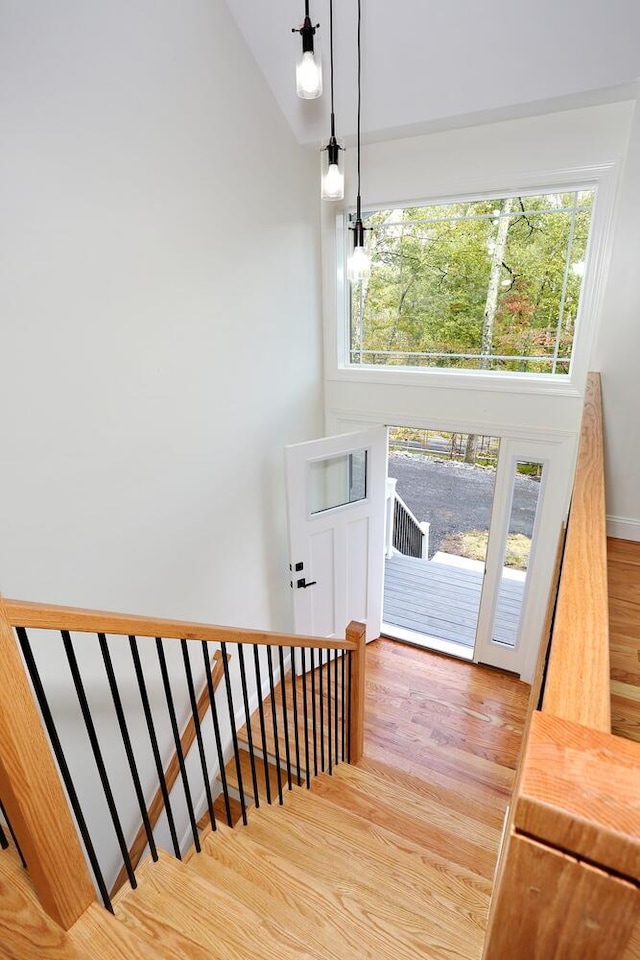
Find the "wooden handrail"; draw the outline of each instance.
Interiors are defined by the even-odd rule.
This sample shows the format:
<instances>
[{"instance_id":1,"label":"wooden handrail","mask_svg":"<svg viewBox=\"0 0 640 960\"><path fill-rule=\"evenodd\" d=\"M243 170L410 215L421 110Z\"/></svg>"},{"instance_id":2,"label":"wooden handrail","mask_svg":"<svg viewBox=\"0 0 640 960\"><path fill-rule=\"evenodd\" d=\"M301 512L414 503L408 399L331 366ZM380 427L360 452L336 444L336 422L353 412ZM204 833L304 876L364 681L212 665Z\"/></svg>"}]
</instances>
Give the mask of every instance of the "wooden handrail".
<instances>
[{"instance_id":1,"label":"wooden handrail","mask_svg":"<svg viewBox=\"0 0 640 960\"><path fill-rule=\"evenodd\" d=\"M492 897L483 960L500 960L513 956L554 960L582 960L585 956L608 960L637 956L629 942L640 919L640 744L611 735L603 437L599 375L590 373L581 428L580 444L541 711L533 709L527 726ZM544 644L536 675L535 701L544 672Z\"/></svg>"},{"instance_id":2,"label":"wooden handrail","mask_svg":"<svg viewBox=\"0 0 640 960\"><path fill-rule=\"evenodd\" d=\"M592 729L609 733L611 729L607 572L603 436L600 374L591 373L588 377L573 493L542 709L546 713L584 725Z\"/></svg>"},{"instance_id":3,"label":"wooden handrail","mask_svg":"<svg viewBox=\"0 0 640 960\"><path fill-rule=\"evenodd\" d=\"M135 870L148 843L145 827L142 823L129 851L131 866ZM155 827L164 809L164 800L162 790L159 786L148 809L148 818L151 829ZM196 728L193 716L191 716L186 724L180 739L183 756L187 756L196 738ZM179 775L179 763L177 753L175 751L164 773L167 792L170 793ZM209 695L208 684L206 680L197 701L197 715L201 724L209 708ZM214 662L211 677L214 693L224 674L221 651L216 651L213 658ZM127 880L127 871L124 864L113 885L110 895L112 899ZM227 653L227 662L232 658Z\"/></svg>"},{"instance_id":4,"label":"wooden handrail","mask_svg":"<svg viewBox=\"0 0 640 960\"><path fill-rule=\"evenodd\" d=\"M45 604L5 598L4 604L9 622L16 627L34 628L120 635L133 635L143 637L161 637L168 639L202 640L272 646L290 646L321 649L356 650L356 644L348 639L327 638L261 631L170 619L144 617L112 612Z\"/></svg>"}]
</instances>

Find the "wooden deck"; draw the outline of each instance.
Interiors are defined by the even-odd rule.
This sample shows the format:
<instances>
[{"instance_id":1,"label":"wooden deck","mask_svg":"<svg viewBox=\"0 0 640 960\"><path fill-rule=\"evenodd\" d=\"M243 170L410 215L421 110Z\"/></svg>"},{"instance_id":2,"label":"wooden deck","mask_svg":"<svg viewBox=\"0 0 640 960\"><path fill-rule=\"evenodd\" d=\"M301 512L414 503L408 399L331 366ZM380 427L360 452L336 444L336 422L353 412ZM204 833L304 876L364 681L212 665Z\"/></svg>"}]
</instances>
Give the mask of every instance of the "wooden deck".
<instances>
[{"instance_id":1,"label":"wooden deck","mask_svg":"<svg viewBox=\"0 0 640 960\"><path fill-rule=\"evenodd\" d=\"M480 571L461 568L434 560L428 561L399 555L385 561L384 610L384 621L414 632L470 647L474 645L480 603L483 575ZM511 646L515 645L518 625L524 592L524 580L504 578L501 586L493 638Z\"/></svg>"}]
</instances>

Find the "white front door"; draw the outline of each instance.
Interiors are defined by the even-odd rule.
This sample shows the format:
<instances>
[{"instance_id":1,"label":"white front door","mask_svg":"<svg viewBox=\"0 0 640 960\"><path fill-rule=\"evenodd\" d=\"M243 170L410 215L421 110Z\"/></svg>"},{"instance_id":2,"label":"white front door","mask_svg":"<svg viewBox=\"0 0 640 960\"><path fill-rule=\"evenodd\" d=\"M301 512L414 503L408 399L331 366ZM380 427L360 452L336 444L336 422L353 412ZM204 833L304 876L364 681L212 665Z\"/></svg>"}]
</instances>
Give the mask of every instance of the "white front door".
<instances>
[{"instance_id":1,"label":"white front door","mask_svg":"<svg viewBox=\"0 0 640 960\"><path fill-rule=\"evenodd\" d=\"M387 444L387 427L377 427L372 429L289 446L285 448L290 558L290 577L294 606L294 630L300 634L343 638L349 621L356 620L367 623L367 641L379 636L382 616Z\"/></svg>"}]
</instances>

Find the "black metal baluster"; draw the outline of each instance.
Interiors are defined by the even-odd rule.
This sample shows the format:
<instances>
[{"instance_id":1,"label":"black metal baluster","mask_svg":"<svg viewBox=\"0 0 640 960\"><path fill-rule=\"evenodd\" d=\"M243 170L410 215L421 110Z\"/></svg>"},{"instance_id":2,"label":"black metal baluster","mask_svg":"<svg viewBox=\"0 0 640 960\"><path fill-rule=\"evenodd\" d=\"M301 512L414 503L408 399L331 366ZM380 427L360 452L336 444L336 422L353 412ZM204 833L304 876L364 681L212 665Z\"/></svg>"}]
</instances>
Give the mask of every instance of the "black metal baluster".
<instances>
[{"instance_id":1,"label":"black metal baluster","mask_svg":"<svg viewBox=\"0 0 640 960\"><path fill-rule=\"evenodd\" d=\"M243 825L247 825L246 803L244 793L242 774L239 755L239 750L236 727L230 676L225 642L221 642L221 650L223 658L223 664L228 707L234 754L239 793L240 799Z\"/></svg>"},{"instance_id":2,"label":"black metal baluster","mask_svg":"<svg viewBox=\"0 0 640 960\"><path fill-rule=\"evenodd\" d=\"M267 747L264 708L262 697L262 686L258 645L253 646L254 653L254 657L256 684L258 697L258 703L263 759L265 778L267 802L269 805L272 802L271 795L270 772Z\"/></svg>"},{"instance_id":3,"label":"black metal baluster","mask_svg":"<svg viewBox=\"0 0 640 960\"><path fill-rule=\"evenodd\" d=\"M332 773L332 739L333 735L332 724L331 682L331 668L330 649L326 651L327 660L327 713L328 743L328 771L331 776Z\"/></svg>"},{"instance_id":4,"label":"black metal baluster","mask_svg":"<svg viewBox=\"0 0 640 960\"><path fill-rule=\"evenodd\" d=\"M312 710L312 724L313 746L314 776L317 776L318 772L317 739L316 714L316 693L315 670L315 652L313 647L310 651L311 657L311 688Z\"/></svg>"},{"instance_id":5,"label":"black metal baluster","mask_svg":"<svg viewBox=\"0 0 640 960\"><path fill-rule=\"evenodd\" d=\"M283 646L278 647L279 656L281 699L285 745L285 751L287 775L288 789L292 790L291 760L290 755L289 732L286 698L284 659Z\"/></svg>"},{"instance_id":6,"label":"black metal baluster","mask_svg":"<svg viewBox=\"0 0 640 960\"><path fill-rule=\"evenodd\" d=\"M351 707L352 699L351 701L352 683L352 652L350 649L347 653L348 657L348 726L347 730L348 746L348 754L349 762L351 762Z\"/></svg>"},{"instance_id":7,"label":"black metal baluster","mask_svg":"<svg viewBox=\"0 0 640 960\"><path fill-rule=\"evenodd\" d=\"M267 646L267 656L270 691L271 708L273 733L274 737L274 748L278 788L279 803L283 804L282 782L278 736L276 709L276 704L271 646Z\"/></svg>"},{"instance_id":8,"label":"black metal baluster","mask_svg":"<svg viewBox=\"0 0 640 960\"><path fill-rule=\"evenodd\" d=\"M338 651L334 649L334 656L333 660L334 666L334 726L335 742L334 757L336 766L339 761L339 696L338 673Z\"/></svg>"},{"instance_id":9,"label":"black metal baluster","mask_svg":"<svg viewBox=\"0 0 640 960\"><path fill-rule=\"evenodd\" d=\"M341 718L341 755L343 762L346 756L345 753L345 667L347 652L343 651L341 658L341 697L342 701Z\"/></svg>"},{"instance_id":10,"label":"black metal baluster","mask_svg":"<svg viewBox=\"0 0 640 960\"><path fill-rule=\"evenodd\" d=\"M208 646L207 641L201 641L210 708L221 781L223 789L224 804L227 821L229 827L233 827L233 821L230 806L224 759L222 750L218 716L215 695L211 673L211 664L208 653Z\"/></svg>"},{"instance_id":11,"label":"black metal baluster","mask_svg":"<svg viewBox=\"0 0 640 960\"><path fill-rule=\"evenodd\" d=\"M126 720L109 650L105 634L99 633L98 638L116 714L140 811L150 852L154 862L158 860L158 855L147 810L145 799L140 780Z\"/></svg>"},{"instance_id":12,"label":"black metal baluster","mask_svg":"<svg viewBox=\"0 0 640 960\"><path fill-rule=\"evenodd\" d=\"M130 858L128 847L124 835L97 735L72 642L69 631L61 631L63 643L90 744L107 804L130 884L135 889L137 884Z\"/></svg>"},{"instance_id":13,"label":"black metal baluster","mask_svg":"<svg viewBox=\"0 0 640 960\"><path fill-rule=\"evenodd\" d=\"M61 775L95 878L104 905L110 912L114 912L95 851L71 776L39 673L25 628L20 627L16 630L21 647L51 744Z\"/></svg>"},{"instance_id":14,"label":"black metal baluster","mask_svg":"<svg viewBox=\"0 0 640 960\"><path fill-rule=\"evenodd\" d=\"M308 717L308 698L307 687L306 664L306 652L304 646L301 650L303 690L304 737L305 764L307 788L310 788L310 771L309 740Z\"/></svg>"},{"instance_id":15,"label":"black metal baluster","mask_svg":"<svg viewBox=\"0 0 640 960\"><path fill-rule=\"evenodd\" d=\"M0 801L0 812L6 824L8 830L12 838L15 847L17 851L23 867L26 869L27 865L23 854L10 821L8 817L2 801ZM10 845L0 826L0 845L4 850Z\"/></svg>"},{"instance_id":16,"label":"black metal baluster","mask_svg":"<svg viewBox=\"0 0 640 960\"><path fill-rule=\"evenodd\" d=\"M180 740L180 734L178 726L164 651L162 638L156 636L156 648L165 694L175 748L182 780L188 814L195 846L197 853L201 849L192 798L187 776L183 752Z\"/></svg>"},{"instance_id":17,"label":"black metal baluster","mask_svg":"<svg viewBox=\"0 0 640 960\"><path fill-rule=\"evenodd\" d=\"M247 688L245 665L243 648L243 644L238 644L238 652L245 717L252 780L254 795L254 802L257 809L260 806L259 795L253 747L253 740Z\"/></svg>"},{"instance_id":18,"label":"black metal baluster","mask_svg":"<svg viewBox=\"0 0 640 960\"><path fill-rule=\"evenodd\" d=\"M322 649L319 649L319 716L320 738L321 772L325 772L325 752L324 729L324 666L323 662L324 654Z\"/></svg>"},{"instance_id":19,"label":"black metal baluster","mask_svg":"<svg viewBox=\"0 0 640 960\"><path fill-rule=\"evenodd\" d=\"M163 767L157 740L154 723L145 680L135 636L129 635L131 653L146 721L160 788L175 856L181 860L181 854L172 811Z\"/></svg>"},{"instance_id":20,"label":"black metal baluster","mask_svg":"<svg viewBox=\"0 0 640 960\"><path fill-rule=\"evenodd\" d=\"M207 802L210 823L212 830L216 831L216 823L211 792L210 780L203 741L197 701L194 684L187 641L181 638L181 647L185 669L185 673L195 732L201 764Z\"/></svg>"},{"instance_id":21,"label":"black metal baluster","mask_svg":"<svg viewBox=\"0 0 640 960\"><path fill-rule=\"evenodd\" d=\"M294 739L297 777L297 784L301 786L301 771L300 756L299 733L298 703L297 696L297 684L295 664L295 648L290 646L291 677L294 720Z\"/></svg>"}]
</instances>

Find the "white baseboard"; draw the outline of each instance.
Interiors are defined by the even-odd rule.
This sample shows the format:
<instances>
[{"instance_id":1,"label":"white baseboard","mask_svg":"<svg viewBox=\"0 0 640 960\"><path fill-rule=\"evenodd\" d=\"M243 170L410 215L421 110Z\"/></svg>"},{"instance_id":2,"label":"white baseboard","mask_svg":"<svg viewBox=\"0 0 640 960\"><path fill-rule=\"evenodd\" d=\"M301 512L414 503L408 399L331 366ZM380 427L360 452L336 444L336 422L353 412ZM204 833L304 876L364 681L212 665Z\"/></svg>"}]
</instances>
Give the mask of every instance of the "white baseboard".
<instances>
[{"instance_id":1,"label":"white baseboard","mask_svg":"<svg viewBox=\"0 0 640 960\"><path fill-rule=\"evenodd\" d=\"M640 519L612 516L607 516L607 535L611 537L633 541L640 541Z\"/></svg>"}]
</instances>

